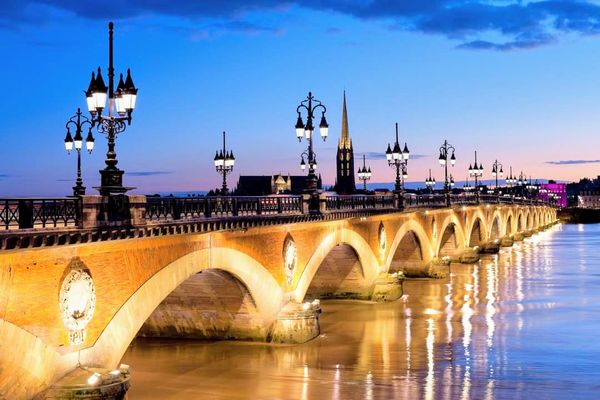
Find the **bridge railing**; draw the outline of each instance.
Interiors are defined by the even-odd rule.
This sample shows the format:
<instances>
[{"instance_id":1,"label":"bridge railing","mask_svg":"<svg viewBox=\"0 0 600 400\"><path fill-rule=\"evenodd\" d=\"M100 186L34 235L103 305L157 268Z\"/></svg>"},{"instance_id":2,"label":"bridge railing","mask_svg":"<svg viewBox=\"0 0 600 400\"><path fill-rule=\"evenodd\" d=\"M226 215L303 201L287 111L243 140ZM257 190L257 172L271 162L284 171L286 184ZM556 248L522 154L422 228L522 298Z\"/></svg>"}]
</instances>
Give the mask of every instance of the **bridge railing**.
<instances>
[{"instance_id":1,"label":"bridge railing","mask_svg":"<svg viewBox=\"0 0 600 400\"><path fill-rule=\"evenodd\" d=\"M4 230L23 229L55 228L62 227L74 227L78 225L81 217L81 205L80 198L70 197L68 198L58 198L0 199L0 229Z\"/></svg>"},{"instance_id":2,"label":"bridge railing","mask_svg":"<svg viewBox=\"0 0 600 400\"><path fill-rule=\"evenodd\" d=\"M105 199L99 196L27 199L0 199L0 231L63 228L81 228L86 229L105 226L135 226L173 221L214 220L237 217L300 215L314 215L312 207L318 207L319 213L328 214L354 212L364 213L393 211L397 209L396 198L391 195L334 195L324 194L316 198L308 196L273 196L251 197L235 196L213 197L182 197L130 196L131 201L113 202L104 203ZM450 199L451 205L468 205L480 203L495 204L551 205L542 201L516 197L481 194L478 199L475 193L451 194ZM408 209L427 208L440 208L446 206L446 197L442 194L429 194L423 195L405 194L404 199L404 207Z\"/></svg>"},{"instance_id":3,"label":"bridge railing","mask_svg":"<svg viewBox=\"0 0 600 400\"><path fill-rule=\"evenodd\" d=\"M369 209L379 209L394 208L394 196L384 195L328 195L325 199L325 208L327 211L342 210Z\"/></svg>"},{"instance_id":4,"label":"bridge railing","mask_svg":"<svg viewBox=\"0 0 600 400\"><path fill-rule=\"evenodd\" d=\"M445 196L440 194L431 194L427 195L404 195L404 206L407 208L422 208L427 207L432 208L441 207L445 207L446 203Z\"/></svg>"},{"instance_id":5,"label":"bridge railing","mask_svg":"<svg viewBox=\"0 0 600 400\"><path fill-rule=\"evenodd\" d=\"M157 221L182 220L204 218L218 218L244 216L287 214L302 214L302 196L294 196L231 197L148 197L145 210L144 216L147 221Z\"/></svg>"}]
</instances>

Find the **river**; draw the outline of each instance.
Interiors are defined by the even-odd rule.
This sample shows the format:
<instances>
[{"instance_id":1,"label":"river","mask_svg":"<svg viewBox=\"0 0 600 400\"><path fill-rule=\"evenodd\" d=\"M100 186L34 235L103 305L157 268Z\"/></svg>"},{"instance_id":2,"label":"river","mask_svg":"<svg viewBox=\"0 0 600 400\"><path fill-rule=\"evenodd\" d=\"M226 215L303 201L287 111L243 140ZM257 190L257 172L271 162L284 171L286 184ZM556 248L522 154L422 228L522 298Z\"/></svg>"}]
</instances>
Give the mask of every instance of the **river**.
<instances>
[{"instance_id":1,"label":"river","mask_svg":"<svg viewBox=\"0 0 600 400\"><path fill-rule=\"evenodd\" d=\"M473 265L452 264L448 278L437 280L409 280L404 282L404 298L389 304L371 304L355 301L322 301L321 337L302 345L270 345L257 343L179 341L138 339L130 347L123 359L133 370L129 399L468 399L600 399L600 225L559 225Z\"/></svg>"}]
</instances>

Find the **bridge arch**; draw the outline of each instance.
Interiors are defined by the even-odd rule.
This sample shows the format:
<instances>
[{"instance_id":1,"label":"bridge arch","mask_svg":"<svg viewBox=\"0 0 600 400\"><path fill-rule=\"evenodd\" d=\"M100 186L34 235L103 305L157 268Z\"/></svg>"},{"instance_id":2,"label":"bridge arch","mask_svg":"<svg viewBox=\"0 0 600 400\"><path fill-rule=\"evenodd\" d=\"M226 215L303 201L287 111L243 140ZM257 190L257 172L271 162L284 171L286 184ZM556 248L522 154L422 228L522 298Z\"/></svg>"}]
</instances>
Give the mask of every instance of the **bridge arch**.
<instances>
[{"instance_id":1,"label":"bridge arch","mask_svg":"<svg viewBox=\"0 0 600 400\"><path fill-rule=\"evenodd\" d=\"M465 236L468 241L465 245L472 247L479 245L484 242L488 240L488 225L486 222L485 214L480 210L478 210L471 216Z\"/></svg>"},{"instance_id":2,"label":"bridge arch","mask_svg":"<svg viewBox=\"0 0 600 400\"><path fill-rule=\"evenodd\" d=\"M526 220L525 219L524 212L521 210L519 210L517 214L516 225L516 232L518 233L523 232L526 228L525 229L525 224Z\"/></svg>"},{"instance_id":3,"label":"bridge arch","mask_svg":"<svg viewBox=\"0 0 600 400\"><path fill-rule=\"evenodd\" d=\"M294 299L298 302L303 301L314 278L320 268L336 247L342 247L346 253L349 247L354 252L362 270L362 278L364 283L373 283L380 271L379 263L375 254L365 239L356 231L344 228L335 231L329 234L321 243L314 252L303 269L293 294ZM335 251L333 254L335 258Z\"/></svg>"},{"instance_id":4,"label":"bridge arch","mask_svg":"<svg viewBox=\"0 0 600 400\"><path fill-rule=\"evenodd\" d=\"M515 231L515 216L511 208L505 213L505 220L504 224L505 230L505 235L508 236L512 235Z\"/></svg>"},{"instance_id":5,"label":"bridge arch","mask_svg":"<svg viewBox=\"0 0 600 400\"><path fill-rule=\"evenodd\" d=\"M437 236L438 239L434 246L436 256L440 257L447 256L453 256L459 250L465 248L465 236L464 229L459 219L455 213L452 213L443 220L440 226L440 230Z\"/></svg>"},{"instance_id":6,"label":"bridge arch","mask_svg":"<svg viewBox=\"0 0 600 400\"><path fill-rule=\"evenodd\" d=\"M423 225L412 219L404 221L396 233L392 242L385 262L386 270L392 272L401 270L405 271L407 267L411 269L415 268L419 269L426 265L435 256L432 244L432 240L427 233Z\"/></svg>"},{"instance_id":7,"label":"bridge arch","mask_svg":"<svg viewBox=\"0 0 600 400\"><path fill-rule=\"evenodd\" d=\"M142 326L159 306L164 299L188 279L201 272L218 270L226 272L243 284L252 298L258 313L266 325L274 321L283 304L283 291L271 273L253 258L237 250L226 248L207 248L190 253L168 264L149 279L124 303L107 325L93 346L81 351L81 363L87 365L98 365L112 367L118 363Z\"/></svg>"},{"instance_id":8,"label":"bridge arch","mask_svg":"<svg viewBox=\"0 0 600 400\"><path fill-rule=\"evenodd\" d=\"M503 235L504 229L502 216L499 210L495 210L492 216L492 221L490 225L490 230L488 236L490 240L500 239Z\"/></svg>"}]
</instances>

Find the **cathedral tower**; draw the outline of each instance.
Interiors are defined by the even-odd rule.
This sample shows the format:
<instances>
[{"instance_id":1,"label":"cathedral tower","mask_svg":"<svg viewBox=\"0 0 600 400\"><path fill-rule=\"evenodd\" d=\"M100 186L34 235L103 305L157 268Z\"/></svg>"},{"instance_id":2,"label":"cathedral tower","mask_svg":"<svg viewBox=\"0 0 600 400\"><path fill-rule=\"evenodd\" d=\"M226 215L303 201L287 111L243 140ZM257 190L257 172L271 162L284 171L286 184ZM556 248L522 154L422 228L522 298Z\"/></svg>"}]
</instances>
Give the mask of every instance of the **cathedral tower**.
<instances>
[{"instance_id":1,"label":"cathedral tower","mask_svg":"<svg viewBox=\"0 0 600 400\"><path fill-rule=\"evenodd\" d=\"M344 90L343 103L342 124L341 134L338 145L337 158L336 157L337 174L335 187L335 191L340 194L350 194L355 192L354 159L352 141L349 132L345 92Z\"/></svg>"}]
</instances>

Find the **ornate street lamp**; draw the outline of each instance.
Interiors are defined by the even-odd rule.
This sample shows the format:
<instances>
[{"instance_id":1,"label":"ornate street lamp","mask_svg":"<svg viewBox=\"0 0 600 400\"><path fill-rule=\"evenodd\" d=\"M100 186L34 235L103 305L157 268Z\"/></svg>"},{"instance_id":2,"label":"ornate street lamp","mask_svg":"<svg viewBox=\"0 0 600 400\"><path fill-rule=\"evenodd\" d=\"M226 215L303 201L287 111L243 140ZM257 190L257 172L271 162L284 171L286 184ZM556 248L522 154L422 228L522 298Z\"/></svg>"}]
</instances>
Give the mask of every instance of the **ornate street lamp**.
<instances>
[{"instance_id":1,"label":"ornate street lamp","mask_svg":"<svg viewBox=\"0 0 600 400\"><path fill-rule=\"evenodd\" d=\"M497 161L496 159L492 166L492 177L495 178L495 185L497 190L499 186L498 183L498 177L502 178L503 176L503 168L502 164Z\"/></svg>"},{"instance_id":2,"label":"ornate street lamp","mask_svg":"<svg viewBox=\"0 0 600 400\"><path fill-rule=\"evenodd\" d=\"M221 150L216 152L214 160L216 171L222 175L223 179L221 193L222 197L228 194L227 181L227 174L233 171L235 160L234 154L230 149L229 152L226 148L226 133L227 132L223 131L223 146Z\"/></svg>"},{"instance_id":3,"label":"ornate street lamp","mask_svg":"<svg viewBox=\"0 0 600 400\"><path fill-rule=\"evenodd\" d=\"M432 178L431 171L431 169L429 169L429 175L427 179L426 177L425 184L428 189L429 189L430 193L433 193L436 183L435 178Z\"/></svg>"},{"instance_id":4,"label":"ornate street lamp","mask_svg":"<svg viewBox=\"0 0 600 400\"><path fill-rule=\"evenodd\" d=\"M516 184L516 178L517 177L513 176L512 169L512 165L510 168L510 173L508 177L506 179L506 183L510 186L512 187L512 185Z\"/></svg>"},{"instance_id":5,"label":"ornate street lamp","mask_svg":"<svg viewBox=\"0 0 600 400\"><path fill-rule=\"evenodd\" d=\"M539 192L539 190L540 184L539 186L537 179L534 183L530 175L529 182L526 186L530 198L532 199L536 197Z\"/></svg>"},{"instance_id":6,"label":"ornate street lamp","mask_svg":"<svg viewBox=\"0 0 600 400\"><path fill-rule=\"evenodd\" d=\"M363 188L366 192L367 188L367 181L371 180L371 175L372 175L370 167L367 170L366 163L366 158L364 154L363 155L363 166L358 170L358 174L359 180L363 181Z\"/></svg>"},{"instance_id":7,"label":"ornate street lamp","mask_svg":"<svg viewBox=\"0 0 600 400\"><path fill-rule=\"evenodd\" d=\"M469 183L468 175L467 177L465 183L463 186L463 190L467 192L469 192L474 189L473 188Z\"/></svg>"},{"instance_id":8,"label":"ornate street lamp","mask_svg":"<svg viewBox=\"0 0 600 400\"><path fill-rule=\"evenodd\" d=\"M478 178L482 176L483 174L483 167L481 163L480 163L478 167L477 156L477 151L475 151L475 161L473 165L469 165L469 176L473 177L475 181L475 185L474 185L476 193L476 200L478 204L479 202L479 185Z\"/></svg>"},{"instance_id":9,"label":"ornate street lamp","mask_svg":"<svg viewBox=\"0 0 600 400\"><path fill-rule=\"evenodd\" d=\"M108 143L108 149L105 162L106 168L100 171L101 177L101 185L97 188L102 196L125 193L132 188L123 187L122 180L124 171L117 168L118 161L115 149L115 143L117 135L125 131L132 119L132 113L135 108L138 89L134 85L129 68L126 78L121 73L116 90L114 88L113 43L113 32L114 24L109 22L109 55L108 78L108 88L105 84L99 67L96 74L92 72L90 84L86 92L87 104L93 126L97 126L97 132L107 135ZM107 115L102 115L106 107L108 97L108 106Z\"/></svg>"},{"instance_id":10,"label":"ornate street lamp","mask_svg":"<svg viewBox=\"0 0 600 400\"><path fill-rule=\"evenodd\" d=\"M445 176L444 183L444 191L446 198L446 206L450 207L451 203L450 198L450 190L451 190L448 172L448 163L450 162L451 166L454 166L456 162L455 153L455 148L445 140L443 145L439 149L440 153L438 159L440 165L444 167ZM451 151L451 156L449 155Z\"/></svg>"},{"instance_id":11,"label":"ornate street lamp","mask_svg":"<svg viewBox=\"0 0 600 400\"><path fill-rule=\"evenodd\" d=\"M389 143L386 152L386 158L390 167L395 168L396 172L395 188L394 191L398 199L398 203L397 206L399 210L404 210L404 185L405 181L408 177L407 170L407 166L410 154L406 141L403 149L400 148L398 133L398 122L395 125L395 140L393 150Z\"/></svg>"},{"instance_id":12,"label":"ornate street lamp","mask_svg":"<svg viewBox=\"0 0 600 400\"><path fill-rule=\"evenodd\" d=\"M516 178L516 183L520 197L525 198L527 197L527 187L528 181L526 175L521 171L517 179Z\"/></svg>"},{"instance_id":13,"label":"ornate street lamp","mask_svg":"<svg viewBox=\"0 0 600 400\"><path fill-rule=\"evenodd\" d=\"M88 118L82 115L80 108L78 108L75 116L71 117L65 126L67 131L64 142L66 150L68 154L75 148L77 155L77 177L75 186L73 188L73 196L81 196L85 195L85 188L83 184L81 169L81 152L83 145L83 139L82 132L84 127L88 126L88 131L86 139L86 148L89 154L92 153L94 145L94 139L92 133L92 123ZM71 136L71 127L75 128L75 136Z\"/></svg>"},{"instance_id":14,"label":"ornate street lamp","mask_svg":"<svg viewBox=\"0 0 600 400\"><path fill-rule=\"evenodd\" d=\"M308 149L302 153L300 166L302 170L305 170L308 163L308 172L306 188L305 192L315 195L318 189L317 178L315 172L317 165L316 156L313 149L313 139L314 127L313 123L315 111L320 108L322 113L319 128L321 136L324 142L328 135L328 124L325 117L326 111L326 107L319 101L314 98L311 91L309 92L306 100L303 100L297 108L298 119L295 126L296 130L296 136L300 142L304 136L308 142ZM307 114L305 123L302 116L303 108ZM306 155L306 163L304 158Z\"/></svg>"}]
</instances>

